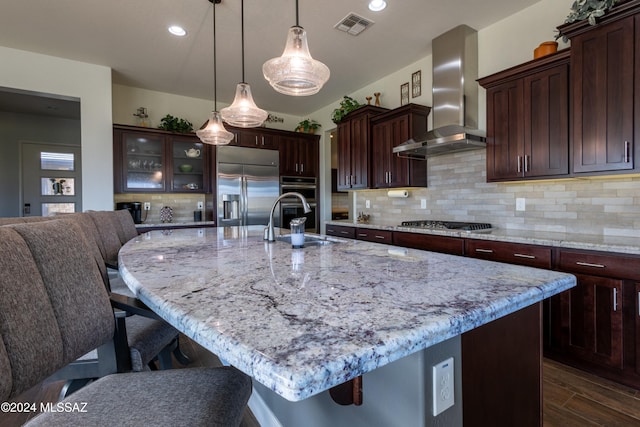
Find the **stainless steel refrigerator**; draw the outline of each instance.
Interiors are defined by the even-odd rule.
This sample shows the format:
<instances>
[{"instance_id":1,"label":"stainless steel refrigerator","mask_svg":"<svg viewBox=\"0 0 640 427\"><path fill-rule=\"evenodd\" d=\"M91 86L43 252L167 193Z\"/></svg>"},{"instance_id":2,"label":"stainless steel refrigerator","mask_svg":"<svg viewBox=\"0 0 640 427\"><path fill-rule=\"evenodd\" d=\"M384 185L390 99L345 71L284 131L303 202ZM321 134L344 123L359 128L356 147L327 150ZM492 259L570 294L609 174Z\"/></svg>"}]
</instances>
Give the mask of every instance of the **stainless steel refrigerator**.
<instances>
[{"instance_id":1,"label":"stainless steel refrigerator","mask_svg":"<svg viewBox=\"0 0 640 427\"><path fill-rule=\"evenodd\" d=\"M275 150L259 149L231 146L219 146L216 153L217 163L217 217L219 226L258 225L267 225L272 204L279 195L279 152ZM275 224L279 226L279 208L274 214Z\"/></svg>"}]
</instances>

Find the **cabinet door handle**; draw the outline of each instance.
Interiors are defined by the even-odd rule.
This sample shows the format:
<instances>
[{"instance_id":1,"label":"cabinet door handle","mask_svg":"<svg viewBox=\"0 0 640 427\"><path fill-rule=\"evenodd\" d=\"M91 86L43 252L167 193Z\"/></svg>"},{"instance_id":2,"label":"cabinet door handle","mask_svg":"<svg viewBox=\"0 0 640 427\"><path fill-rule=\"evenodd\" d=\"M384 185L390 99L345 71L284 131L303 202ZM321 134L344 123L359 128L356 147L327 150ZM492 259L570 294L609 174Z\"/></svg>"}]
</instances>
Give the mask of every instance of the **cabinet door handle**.
<instances>
[{"instance_id":1,"label":"cabinet door handle","mask_svg":"<svg viewBox=\"0 0 640 427\"><path fill-rule=\"evenodd\" d=\"M304 173L304 165L302 162L300 165L300 172L303 173Z\"/></svg>"},{"instance_id":2,"label":"cabinet door handle","mask_svg":"<svg viewBox=\"0 0 640 427\"><path fill-rule=\"evenodd\" d=\"M258 138L257 134L255 137L255 145L259 145Z\"/></svg>"},{"instance_id":3,"label":"cabinet door handle","mask_svg":"<svg viewBox=\"0 0 640 427\"><path fill-rule=\"evenodd\" d=\"M525 173L529 172L529 155L525 155L524 158L524 171Z\"/></svg>"},{"instance_id":4,"label":"cabinet door handle","mask_svg":"<svg viewBox=\"0 0 640 427\"><path fill-rule=\"evenodd\" d=\"M584 262L577 261L576 264L582 266L598 268L604 268L607 266L600 264L596 264Z\"/></svg>"},{"instance_id":5,"label":"cabinet door handle","mask_svg":"<svg viewBox=\"0 0 640 427\"><path fill-rule=\"evenodd\" d=\"M629 163L630 161L630 143L629 141L625 141L625 157L624 161L625 163Z\"/></svg>"},{"instance_id":6,"label":"cabinet door handle","mask_svg":"<svg viewBox=\"0 0 640 427\"><path fill-rule=\"evenodd\" d=\"M265 144L265 139L263 135L261 138L262 145L264 146Z\"/></svg>"},{"instance_id":7,"label":"cabinet door handle","mask_svg":"<svg viewBox=\"0 0 640 427\"><path fill-rule=\"evenodd\" d=\"M517 173L521 173L522 168L521 167L521 156L518 155L517 158Z\"/></svg>"},{"instance_id":8,"label":"cabinet door handle","mask_svg":"<svg viewBox=\"0 0 640 427\"><path fill-rule=\"evenodd\" d=\"M495 251L488 249L484 249L479 248L475 249L475 252L484 253L492 253Z\"/></svg>"},{"instance_id":9,"label":"cabinet door handle","mask_svg":"<svg viewBox=\"0 0 640 427\"><path fill-rule=\"evenodd\" d=\"M616 312L617 310L617 292L618 294L617 288L613 288L613 311Z\"/></svg>"},{"instance_id":10,"label":"cabinet door handle","mask_svg":"<svg viewBox=\"0 0 640 427\"><path fill-rule=\"evenodd\" d=\"M295 171L298 172L298 163L296 163L295 166Z\"/></svg>"},{"instance_id":11,"label":"cabinet door handle","mask_svg":"<svg viewBox=\"0 0 640 427\"><path fill-rule=\"evenodd\" d=\"M640 317L640 292L638 292L638 314Z\"/></svg>"},{"instance_id":12,"label":"cabinet door handle","mask_svg":"<svg viewBox=\"0 0 640 427\"><path fill-rule=\"evenodd\" d=\"M535 259L536 257L532 255L523 254L515 253L512 255L515 257L530 259Z\"/></svg>"},{"instance_id":13,"label":"cabinet door handle","mask_svg":"<svg viewBox=\"0 0 640 427\"><path fill-rule=\"evenodd\" d=\"M390 171L388 172L389 176L389 181L387 182L391 183L392 181L392 172Z\"/></svg>"}]
</instances>

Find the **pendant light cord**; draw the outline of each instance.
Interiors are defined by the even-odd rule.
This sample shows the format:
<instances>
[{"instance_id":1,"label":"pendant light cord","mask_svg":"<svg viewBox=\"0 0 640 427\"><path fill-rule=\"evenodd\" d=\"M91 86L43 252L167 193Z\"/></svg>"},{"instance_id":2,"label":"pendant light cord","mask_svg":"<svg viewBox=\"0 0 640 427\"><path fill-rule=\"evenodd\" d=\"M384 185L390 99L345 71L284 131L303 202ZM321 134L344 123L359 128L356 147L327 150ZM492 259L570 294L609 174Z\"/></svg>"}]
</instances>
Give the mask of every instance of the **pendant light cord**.
<instances>
[{"instance_id":1,"label":"pendant light cord","mask_svg":"<svg viewBox=\"0 0 640 427\"><path fill-rule=\"evenodd\" d=\"M242 64L242 82L246 84L245 75L245 53L244 32L244 0L241 0L241 36Z\"/></svg>"},{"instance_id":2,"label":"pendant light cord","mask_svg":"<svg viewBox=\"0 0 640 427\"><path fill-rule=\"evenodd\" d=\"M299 27L299 13L298 0L296 0L296 26Z\"/></svg>"},{"instance_id":3,"label":"pendant light cord","mask_svg":"<svg viewBox=\"0 0 640 427\"><path fill-rule=\"evenodd\" d=\"M213 4L213 54L214 78L214 111L217 111L217 93L216 58L216 13L215 9L216 5L216 1L214 0L212 4Z\"/></svg>"}]
</instances>

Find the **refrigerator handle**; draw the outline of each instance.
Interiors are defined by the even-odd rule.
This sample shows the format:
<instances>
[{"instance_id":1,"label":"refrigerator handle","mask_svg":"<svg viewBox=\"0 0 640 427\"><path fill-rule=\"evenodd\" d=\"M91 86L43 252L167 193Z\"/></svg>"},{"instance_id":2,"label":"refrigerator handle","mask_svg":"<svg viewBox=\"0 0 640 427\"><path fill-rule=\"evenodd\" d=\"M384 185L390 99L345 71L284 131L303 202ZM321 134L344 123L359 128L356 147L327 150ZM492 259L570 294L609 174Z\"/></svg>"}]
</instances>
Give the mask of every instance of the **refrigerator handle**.
<instances>
[{"instance_id":1,"label":"refrigerator handle","mask_svg":"<svg viewBox=\"0 0 640 427\"><path fill-rule=\"evenodd\" d=\"M244 175L240 177L241 181L241 225L247 225L247 211L248 213L247 206L247 181Z\"/></svg>"}]
</instances>

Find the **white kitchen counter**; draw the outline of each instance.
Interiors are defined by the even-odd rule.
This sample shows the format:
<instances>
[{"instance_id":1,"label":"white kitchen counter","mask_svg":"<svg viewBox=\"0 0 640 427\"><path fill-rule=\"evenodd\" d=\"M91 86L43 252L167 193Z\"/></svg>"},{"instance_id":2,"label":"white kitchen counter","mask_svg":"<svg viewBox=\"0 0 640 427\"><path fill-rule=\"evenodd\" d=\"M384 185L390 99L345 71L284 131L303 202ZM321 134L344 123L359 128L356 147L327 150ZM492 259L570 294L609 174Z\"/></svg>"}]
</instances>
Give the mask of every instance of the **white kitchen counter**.
<instances>
[{"instance_id":1,"label":"white kitchen counter","mask_svg":"<svg viewBox=\"0 0 640 427\"><path fill-rule=\"evenodd\" d=\"M356 377L526 307L575 286L575 278L569 274L352 240L294 250L285 242L266 243L262 239L263 227L229 227L154 231L144 234L124 245L119 254L120 271L126 283L148 306L185 334L262 384L290 401L302 400Z\"/></svg>"}]
</instances>

